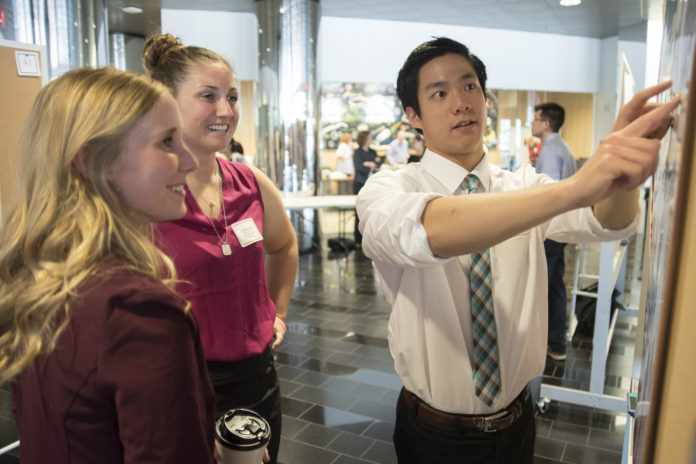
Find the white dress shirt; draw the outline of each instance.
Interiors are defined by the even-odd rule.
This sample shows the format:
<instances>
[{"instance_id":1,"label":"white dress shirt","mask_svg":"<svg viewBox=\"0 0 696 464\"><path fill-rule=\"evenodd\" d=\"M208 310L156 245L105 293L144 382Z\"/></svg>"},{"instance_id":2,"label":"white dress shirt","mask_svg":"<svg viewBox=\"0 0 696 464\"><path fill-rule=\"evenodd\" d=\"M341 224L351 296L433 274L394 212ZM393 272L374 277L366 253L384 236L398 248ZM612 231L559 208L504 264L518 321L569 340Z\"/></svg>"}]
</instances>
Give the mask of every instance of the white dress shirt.
<instances>
[{"instance_id":1,"label":"white dress shirt","mask_svg":"<svg viewBox=\"0 0 696 464\"><path fill-rule=\"evenodd\" d=\"M433 199L463 193L460 187L468 172L463 168L427 149L421 162L410 164L397 171L383 171L371 177L358 195L357 204L364 253L372 259L382 279L387 298L393 307L388 324L388 339L396 370L406 388L434 407L447 412L466 414L490 414L507 406L533 378L541 374L545 363L547 343L547 271L543 240L549 238L563 242L583 242L624 238L634 232L638 219L626 229L615 231L603 230L590 208L572 210L490 248L495 318L497 325L502 392L490 408L476 397L473 385L471 359L472 349L468 269L469 255L446 259L433 256L421 219L426 204ZM537 174L533 167L527 165L512 173L488 163L485 155L473 171L481 181L480 193L510 191L553 182L548 176Z\"/></svg>"},{"instance_id":2,"label":"white dress shirt","mask_svg":"<svg viewBox=\"0 0 696 464\"><path fill-rule=\"evenodd\" d=\"M347 175L354 175L353 151L347 143L342 142L339 145L336 152L337 162L337 166L336 170L341 172Z\"/></svg>"}]
</instances>

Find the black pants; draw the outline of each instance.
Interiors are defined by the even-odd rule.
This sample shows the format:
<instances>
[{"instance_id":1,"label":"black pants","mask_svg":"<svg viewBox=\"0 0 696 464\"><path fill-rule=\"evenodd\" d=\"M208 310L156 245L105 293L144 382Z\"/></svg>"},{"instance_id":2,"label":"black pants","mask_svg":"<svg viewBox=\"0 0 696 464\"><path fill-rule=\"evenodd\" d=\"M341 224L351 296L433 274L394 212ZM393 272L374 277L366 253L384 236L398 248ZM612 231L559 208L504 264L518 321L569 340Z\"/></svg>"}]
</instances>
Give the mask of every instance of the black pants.
<instances>
[{"instance_id":1,"label":"black pants","mask_svg":"<svg viewBox=\"0 0 696 464\"><path fill-rule=\"evenodd\" d=\"M396 420L393 439L399 464L432 464L455 463L478 464L532 464L534 459L535 424L533 403L530 396L525 402L522 415L515 423L503 430L495 432L485 432L465 431L440 424L418 417L405 400L402 392L397 401Z\"/></svg>"},{"instance_id":2,"label":"black pants","mask_svg":"<svg viewBox=\"0 0 696 464\"><path fill-rule=\"evenodd\" d=\"M566 339L567 309L566 288L563 279L565 270L564 265L564 249L566 244L546 239L544 245L547 262L548 278L548 345L554 352L564 354L566 351Z\"/></svg>"},{"instance_id":3,"label":"black pants","mask_svg":"<svg viewBox=\"0 0 696 464\"><path fill-rule=\"evenodd\" d=\"M208 361L207 365L209 374L216 394L216 418L220 417L230 409L241 408L253 410L269 422L271 429L271 438L268 449L272 464L276 464L280 442L282 423L281 400L277 376L274 366L273 355L270 346L260 355L236 362L226 362Z\"/></svg>"}]
</instances>

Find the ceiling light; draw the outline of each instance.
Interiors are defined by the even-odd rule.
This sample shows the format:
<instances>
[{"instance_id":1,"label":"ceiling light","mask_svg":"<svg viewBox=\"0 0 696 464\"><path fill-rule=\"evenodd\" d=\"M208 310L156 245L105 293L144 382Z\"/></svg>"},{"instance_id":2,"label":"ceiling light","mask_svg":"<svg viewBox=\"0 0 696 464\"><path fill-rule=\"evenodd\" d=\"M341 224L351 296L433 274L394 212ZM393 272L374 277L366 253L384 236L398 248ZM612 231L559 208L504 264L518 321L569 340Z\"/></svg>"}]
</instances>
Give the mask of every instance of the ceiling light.
<instances>
[{"instance_id":1,"label":"ceiling light","mask_svg":"<svg viewBox=\"0 0 696 464\"><path fill-rule=\"evenodd\" d=\"M581 0L560 0L560 5L563 6L575 6L580 4L581 2Z\"/></svg>"},{"instance_id":2,"label":"ceiling light","mask_svg":"<svg viewBox=\"0 0 696 464\"><path fill-rule=\"evenodd\" d=\"M139 14L143 12L143 9L140 7L132 5L128 6L124 6L122 9L123 12L129 14Z\"/></svg>"}]
</instances>

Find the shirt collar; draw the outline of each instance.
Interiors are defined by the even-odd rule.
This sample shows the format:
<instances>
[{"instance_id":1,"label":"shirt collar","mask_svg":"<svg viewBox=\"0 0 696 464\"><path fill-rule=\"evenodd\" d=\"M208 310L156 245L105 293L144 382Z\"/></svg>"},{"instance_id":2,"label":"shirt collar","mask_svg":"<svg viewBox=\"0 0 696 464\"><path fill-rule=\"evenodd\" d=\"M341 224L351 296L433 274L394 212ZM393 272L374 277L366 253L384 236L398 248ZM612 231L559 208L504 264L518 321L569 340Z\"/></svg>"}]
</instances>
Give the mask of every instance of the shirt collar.
<instances>
[{"instance_id":1,"label":"shirt collar","mask_svg":"<svg viewBox=\"0 0 696 464\"><path fill-rule=\"evenodd\" d=\"M481 160L472 171L468 171L459 165L436 153L427 148L423 155L420 164L427 172L444 185L447 190L453 194L457 194L460 187L466 176L470 173L474 174L478 177L482 187L481 193L490 191L490 173L487 158L487 147L484 146L484 154Z\"/></svg>"}]
</instances>

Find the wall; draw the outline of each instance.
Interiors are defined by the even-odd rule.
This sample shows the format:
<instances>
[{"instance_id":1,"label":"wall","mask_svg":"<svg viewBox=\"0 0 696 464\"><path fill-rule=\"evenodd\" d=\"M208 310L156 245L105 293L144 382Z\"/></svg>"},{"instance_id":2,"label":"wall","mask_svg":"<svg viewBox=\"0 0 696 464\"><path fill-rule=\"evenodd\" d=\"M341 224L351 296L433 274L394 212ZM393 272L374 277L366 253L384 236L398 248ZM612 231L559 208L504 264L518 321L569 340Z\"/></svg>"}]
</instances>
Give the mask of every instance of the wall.
<instances>
[{"instance_id":1,"label":"wall","mask_svg":"<svg viewBox=\"0 0 696 464\"><path fill-rule=\"evenodd\" d=\"M444 25L340 18L322 18L320 43L322 80L329 81L358 81L394 82L398 71L405 58L414 47L435 35L451 37L464 43L486 63L489 79L488 86L494 88L583 92L592 93L598 91L599 63L596 58L600 51L600 40L587 38L525 32ZM368 31L359 34L355 31Z\"/></svg>"},{"instance_id":2,"label":"wall","mask_svg":"<svg viewBox=\"0 0 696 464\"><path fill-rule=\"evenodd\" d=\"M211 49L225 57L235 69L238 80L258 80L258 65L257 61L258 53L257 24L256 15L249 13L236 13L215 11L177 10L162 8L161 13L161 20L162 32L172 34L182 39L184 45L195 45Z\"/></svg>"},{"instance_id":3,"label":"wall","mask_svg":"<svg viewBox=\"0 0 696 464\"><path fill-rule=\"evenodd\" d=\"M323 17L320 24L317 64L319 82L361 82L394 83L403 60L414 47L436 35L445 35L466 43L487 65L489 88L594 94L593 124L585 135L591 148L578 150L583 154L593 151L608 133L616 116L617 72L620 52L626 53L639 89L643 87L645 71L645 43L620 40L616 37L597 39L538 33L419 23L330 17ZM240 80L256 80L258 76L257 56L258 52L256 16L251 13L218 12L162 9L162 30L182 38L185 44L198 45L213 49L231 60Z\"/></svg>"},{"instance_id":4,"label":"wall","mask_svg":"<svg viewBox=\"0 0 696 464\"><path fill-rule=\"evenodd\" d=\"M600 59L601 63L600 67L604 71L600 78L600 86L599 90L595 95L594 115L595 127L593 141L593 147L596 147L609 133L616 116L617 82L618 65L620 56L618 50L618 41L617 37L602 39L601 54Z\"/></svg>"},{"instance_id":5,"label":"wall","mask_svg":"<svg viewBox=\"0 0 696 464\"><path fill-rule=\"evenodd\" d=\"M594 93L599 90L601 40L588 38L537 33L431 24L346 18L323 17L320 25L318 49L318 81L359 82L395 82L397 73L406 56L417 45L435 35L445 35L464 42L487 64L490 88L500 88ZM182 38L185 44L202 46L213 49L232 61L239 78L243 80L256 80L258 76L257 63L257 23L255 14L224 12L162 9L162 30ZM552 66L532 66L542 61Z\"/></svg>"},{"instance_id":6,"label":"wall","mask_svg":"<svg viewBox=\"0 0 696 464\"><path fill-rule=\"evenodd\" d=\"M34 100L43 85L47 82L48 66L45 47L19 43L0 39L0 109L0 162L0 224L2 224L2 218L3 210L7 210L13 191L16 166L15 159L20 137ZM15 51L27 51L39 53L41 76L18 76L15 58Z\"/></svg>"}]
</instances>

